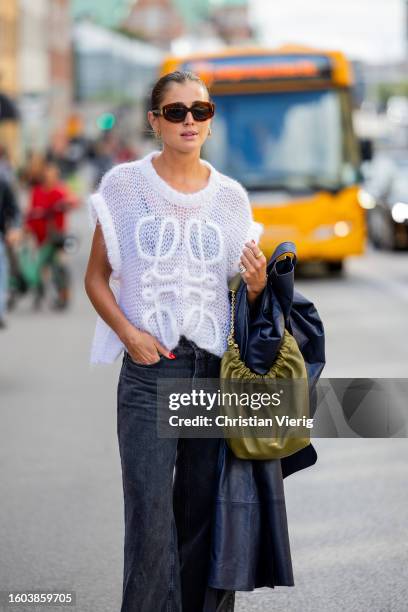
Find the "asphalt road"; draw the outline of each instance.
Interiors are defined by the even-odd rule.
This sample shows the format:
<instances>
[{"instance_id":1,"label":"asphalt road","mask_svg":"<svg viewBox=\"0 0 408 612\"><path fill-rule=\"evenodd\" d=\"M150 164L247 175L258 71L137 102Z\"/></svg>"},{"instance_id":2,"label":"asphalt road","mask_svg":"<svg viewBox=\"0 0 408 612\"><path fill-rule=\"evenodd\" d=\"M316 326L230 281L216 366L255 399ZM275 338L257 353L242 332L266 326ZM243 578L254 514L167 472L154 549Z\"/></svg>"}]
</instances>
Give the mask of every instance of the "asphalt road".
<instances>
[{"instance_id":1,"label":"asphalt road","mask_svg":"<svg viewBox=\"0 0 408 612\"><path fill-rule=\"evenodd\" d=\"M116 386L120 363L92 368L87 363L95 316L81 286L89 248L90 233L85 210L72 218L72 226L81 237L80 249L71 261L75 274L75 295L68 313L33 312L27 298L9 318L9 328L0 334L1 427L0 432L0 590L74 590L78 599L76 609L81 612L119 612L122 571L123 510L120 465L116 435ZM320 439L314 441L319 457L317 465L285 479L286 499L296 586L237 593L236 612L336 612L340 611L405 612L408 604L407 440L355 439L340 440ZM370 251L363 257L349 259L344 278L299 278L297 288L315 302L325 324L327 340L326 377L406 377L408 369L408 254L386 254Z\"/></svg>"}]
</instances>

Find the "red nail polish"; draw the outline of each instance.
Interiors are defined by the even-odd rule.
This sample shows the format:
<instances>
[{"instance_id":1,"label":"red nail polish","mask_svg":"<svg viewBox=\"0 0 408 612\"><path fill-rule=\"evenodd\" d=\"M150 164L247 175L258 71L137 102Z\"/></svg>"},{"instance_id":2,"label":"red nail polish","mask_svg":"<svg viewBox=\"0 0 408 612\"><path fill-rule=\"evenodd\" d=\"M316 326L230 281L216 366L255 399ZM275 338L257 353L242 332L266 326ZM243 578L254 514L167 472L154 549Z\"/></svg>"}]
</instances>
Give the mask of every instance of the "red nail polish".
<instances>
[{"instance_id":1,"label":"red nail polish","mask_svg":"<svg viewBox=\"0 0 408 612\"><path fill-rule=\"evenodd\" d=\"M172 359L176 358L176 356L171 352L169 353L169 357Z\"/></svg>"}]
</instances>

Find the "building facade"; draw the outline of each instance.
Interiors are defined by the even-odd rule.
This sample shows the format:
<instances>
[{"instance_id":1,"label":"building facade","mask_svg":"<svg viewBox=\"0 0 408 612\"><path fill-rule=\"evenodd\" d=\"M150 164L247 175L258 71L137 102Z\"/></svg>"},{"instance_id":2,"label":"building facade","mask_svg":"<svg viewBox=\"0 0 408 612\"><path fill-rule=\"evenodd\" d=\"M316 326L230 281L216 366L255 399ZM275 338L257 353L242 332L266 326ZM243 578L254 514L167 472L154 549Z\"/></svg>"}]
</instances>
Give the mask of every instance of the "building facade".
<instances>
[{"instance_id":1,"label":"building facade","mask_svg":"<svg viewBox=\"0 0 408 612\"><path fill-rule=\"evenodd\" d=\"M181 36L186 32L186 25L175 5L171 0L138 0L133 6L129 14L122 24L123 29L162 49L169 49L172 40Z\"/></svg>"},{"instance_id":2,"label":"building facade","mask_svg":"<svg viewBox=\"0 0 408 612\"><path fill-rule=\"evenodd\" d=\"M9 0L0 2L0 92L5 95L15 99L18 94L17 64L18 60L18 0ZM14 121L2 121L0 124L0 143L5 145L12 159L16 161L19 154L19 150L18 143L19 139L18 130L18 124Z\"/></svg>"},{"instance_id":3,"label":"building facade","mask_svg":"<svg viewBox=\"0 0 408 612\"><path fill-rule=\"evenodd\" d=\"M24 148L44 149L55 132L62 129L68 120L72 104L72 49L70 4L69 0L19 0L19 92L22 121L22 134Z\"/></svg>"}]
</instances>

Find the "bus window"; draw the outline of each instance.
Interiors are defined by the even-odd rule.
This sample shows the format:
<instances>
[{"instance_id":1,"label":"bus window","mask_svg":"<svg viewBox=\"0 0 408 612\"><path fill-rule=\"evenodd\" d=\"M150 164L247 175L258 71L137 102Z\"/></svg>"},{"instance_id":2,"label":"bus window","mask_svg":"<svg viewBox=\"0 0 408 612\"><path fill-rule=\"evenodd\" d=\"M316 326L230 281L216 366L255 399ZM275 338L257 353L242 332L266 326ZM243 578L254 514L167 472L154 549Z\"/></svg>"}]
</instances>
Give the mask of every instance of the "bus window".
<instances>
[{"instance_id":1,"label":"bus window","mask_svg":"<svg viewBox=\"0 0 408 612\"><path fill-rule=\"evenodd\" d=\"M211 138L207 139L203 153L220 171L236 178L248 189L281 189L298 190L322 188L333 189L356 182L358 169L355 163L346 152L350 149L342 144L345 137L342 124L342 107L339 90L318 90L271 93L241 94L213 96L216 107Z\"/></svg>"}]
</instances>

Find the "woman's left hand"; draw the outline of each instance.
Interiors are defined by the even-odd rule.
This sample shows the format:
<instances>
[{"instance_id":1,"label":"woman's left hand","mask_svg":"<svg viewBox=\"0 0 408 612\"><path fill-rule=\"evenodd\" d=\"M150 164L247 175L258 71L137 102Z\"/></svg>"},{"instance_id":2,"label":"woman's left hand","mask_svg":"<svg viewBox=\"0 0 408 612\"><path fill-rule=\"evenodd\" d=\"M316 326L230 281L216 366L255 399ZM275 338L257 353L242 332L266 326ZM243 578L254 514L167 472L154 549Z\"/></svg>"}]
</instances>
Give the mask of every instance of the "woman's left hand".
<instances>
[{"instance_id":1,"label":"woman's left hand","mask_svg":"<svg viewBox=\"0 0 408 612\"><path fill-rule=\"evenodd\" d=\"M261 251L257 243L253 241L246 242L240 258L240 262L247 270L241 273L241 276L247 285L247 292L249 303L254 302L266 286L267 280L266 268L267 262L265 255L262 253L260 256L256 257Z\"/></svg>"}]
</instances>

